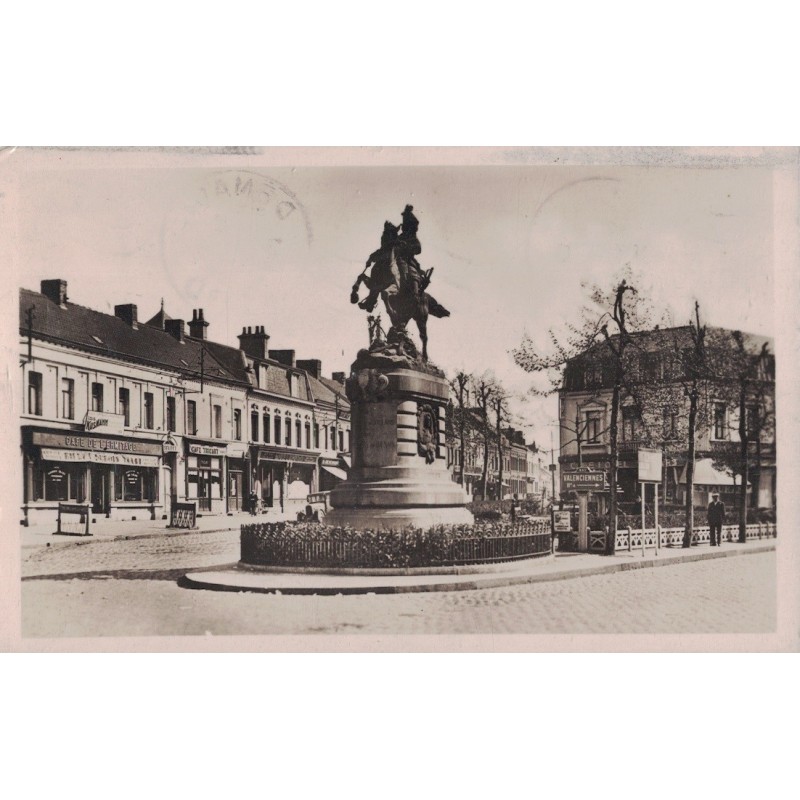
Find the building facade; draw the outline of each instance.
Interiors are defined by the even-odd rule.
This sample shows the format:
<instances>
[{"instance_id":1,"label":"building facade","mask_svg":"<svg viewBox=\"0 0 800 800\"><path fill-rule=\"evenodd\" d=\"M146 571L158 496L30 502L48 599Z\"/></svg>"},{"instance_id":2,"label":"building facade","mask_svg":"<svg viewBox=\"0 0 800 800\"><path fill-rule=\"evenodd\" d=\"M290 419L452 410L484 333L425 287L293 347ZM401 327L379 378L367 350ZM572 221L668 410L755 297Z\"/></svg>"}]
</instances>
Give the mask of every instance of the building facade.
<instances>
[{"instance_id":1,"label":"building facade","mask_svg":"<svg viewBox=\"0 0 800 800\"><path fill-rule=\"evenodd\" d=\"M775 505L776 468L774 422L774 359L771 340L748 334L742 336L743 347L753 364L752 379L743 383L724 362L736 349L734 332L709 328L706 334L709 363L706 377L698 381L698 406L693 497L694 506L706 506L713 491L732 505L741 471L739 422L740 412L739 386L745 385L748 446L748 506L773 509ZM626 389L622 392L618 417L618 488L620 502L635 505L639 498L638 453L641 448L661 450L663 467L660 495L667 504L681 505L685 502L688 449L687 365L692 345L690 328L682 327L635 333L627 350L631 355L626 367ZM608 472L610 465L610 437L613 372L604 343L568 362L559 394L560 451L559 466L562 473L584 470ZM592 493L591 509L604 514L609 500L607 491Z\"/></svg>"},{"instance_id":2,"label":"building facade","mask_svg":"<svg viewBox=\"0 0 800 800\"><path fill-rule=\"evenodd\" d=\"M139 322L136 304L117 305L112 316L69 302L65 280L42 281L41 291L20 290L20 361L22 373L21 442L23 464L22 519L25 524L55 520L60 502L89 505L93 519L168 519L174 502L193 502L199 513L222 514L247 510L254 492L264 504L288 514L305 506L308 493L318 490L322 459L335 453L338 475L346 475L345 444L349 442L349 406L344 396L324 388L325 400L318 402L313 387L325 385L295 362L292 351L267 351L264 328L242 332L239 349L210 341L202 309L196 310L188 324L161 311L145 323ZM334 449L328 448L326 420L328 398L335 396Z\"/></svg>"}]
</instances>

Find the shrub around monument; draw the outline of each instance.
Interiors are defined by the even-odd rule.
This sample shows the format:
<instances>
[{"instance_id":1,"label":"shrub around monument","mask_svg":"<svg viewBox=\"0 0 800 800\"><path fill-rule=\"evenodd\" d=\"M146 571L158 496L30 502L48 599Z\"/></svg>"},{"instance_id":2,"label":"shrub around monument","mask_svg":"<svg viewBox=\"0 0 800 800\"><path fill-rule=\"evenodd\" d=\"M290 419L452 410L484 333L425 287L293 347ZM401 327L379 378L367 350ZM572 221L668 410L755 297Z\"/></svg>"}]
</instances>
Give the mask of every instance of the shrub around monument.
<instances>
[{"instance_id":1,"label":"shrub around monument","mask_svg":"<svg viewBox=\"0 0 800 800\"><path fill-rule=\"evenodd\" d=\"M241 529L241 561L247 564L273 566L347 568L407 568L460 565L508 561L550 554L551 545L549 525L539 521L532 523L483 522L472 525L439 525L427 529L409 528L402 530L356 530L351 528L307 523L280 522L243 525Z\"/></svg>"}]
</instances>

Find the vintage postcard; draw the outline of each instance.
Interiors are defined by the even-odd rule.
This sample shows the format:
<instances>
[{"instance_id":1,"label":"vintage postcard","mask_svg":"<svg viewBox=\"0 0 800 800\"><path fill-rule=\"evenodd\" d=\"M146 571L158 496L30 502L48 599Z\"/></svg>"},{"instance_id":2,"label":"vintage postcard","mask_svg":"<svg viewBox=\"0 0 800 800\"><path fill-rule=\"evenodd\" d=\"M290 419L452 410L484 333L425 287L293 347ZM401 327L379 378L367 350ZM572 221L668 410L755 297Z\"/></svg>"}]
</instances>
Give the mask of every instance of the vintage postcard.
<instances>
[{"instance_id":1,"label":"vintage postcard","mask_svg":"<svg viewBox=\"0 0 800 800\"><path fill-rule=\"evenodd\" d=\"M234 147L181 149L19 148L0 152L0 206L7 267L4 280L3 648L7 650L780 651L797 650L798 562L796 523L798 169L796 148L282 148Z\"/></svg>"}]
</instances>

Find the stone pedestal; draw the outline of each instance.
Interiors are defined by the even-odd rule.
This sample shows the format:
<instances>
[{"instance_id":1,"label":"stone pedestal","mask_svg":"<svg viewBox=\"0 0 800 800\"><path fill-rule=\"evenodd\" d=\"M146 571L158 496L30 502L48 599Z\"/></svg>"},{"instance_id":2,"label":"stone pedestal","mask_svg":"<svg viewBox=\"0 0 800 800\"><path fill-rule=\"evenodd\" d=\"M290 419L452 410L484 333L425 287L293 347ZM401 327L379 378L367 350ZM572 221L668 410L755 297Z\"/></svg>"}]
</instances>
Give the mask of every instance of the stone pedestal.
<instances>
[{"instance_id":1,"label":"stone pedestal","mask_svg":"<svg viewBox=\"0 0 800 800\"><path fill-rule=\"evenodd\" d=\"M330 495L331 510L326 517L326 523L361 528L388 528L401 529L409 525L427 527L437 524L473 524L472 514L465 508L468 498L461 486L452 481L446 462L445 413L449 392L448 382L436 368L420 369L384 366L371 367L369 359L355 362L346 386L351 405L352 466L347 480L335 488Z\"/></svg>"}]
</instances>

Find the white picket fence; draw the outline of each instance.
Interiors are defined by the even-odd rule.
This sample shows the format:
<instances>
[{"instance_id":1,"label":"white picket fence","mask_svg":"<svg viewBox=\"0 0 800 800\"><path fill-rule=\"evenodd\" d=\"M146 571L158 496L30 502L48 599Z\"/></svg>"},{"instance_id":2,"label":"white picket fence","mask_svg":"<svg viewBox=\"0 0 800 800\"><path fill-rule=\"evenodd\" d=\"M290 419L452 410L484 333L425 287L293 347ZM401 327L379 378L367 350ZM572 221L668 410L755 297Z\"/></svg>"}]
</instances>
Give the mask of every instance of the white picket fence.
<instances>
[{"instance_id":1,"label":"white picket fence","mask_svg":"<svg viewBox=\"0 0 800 800\"><path fill-rule=\"evenodd\" d=\"M643 546L642 539L644 535L644 549L656 549L657 541L657 528L635 529L626 528L617 531L615 545L616 551L633 550L642 550ZM772 538L777 536L776 523L759 523L746 526L747 541ZM660 528L659 547L681 547L683 543L684 528ZM589 552L605 552L606 535L605 531L589 531ZM710 530L708 526L695 527L692 537L692 545L708 545L710 541ZM737 542L739 533L738 525L722 525L722 542Z\"/></svg>"}]
</instances>

